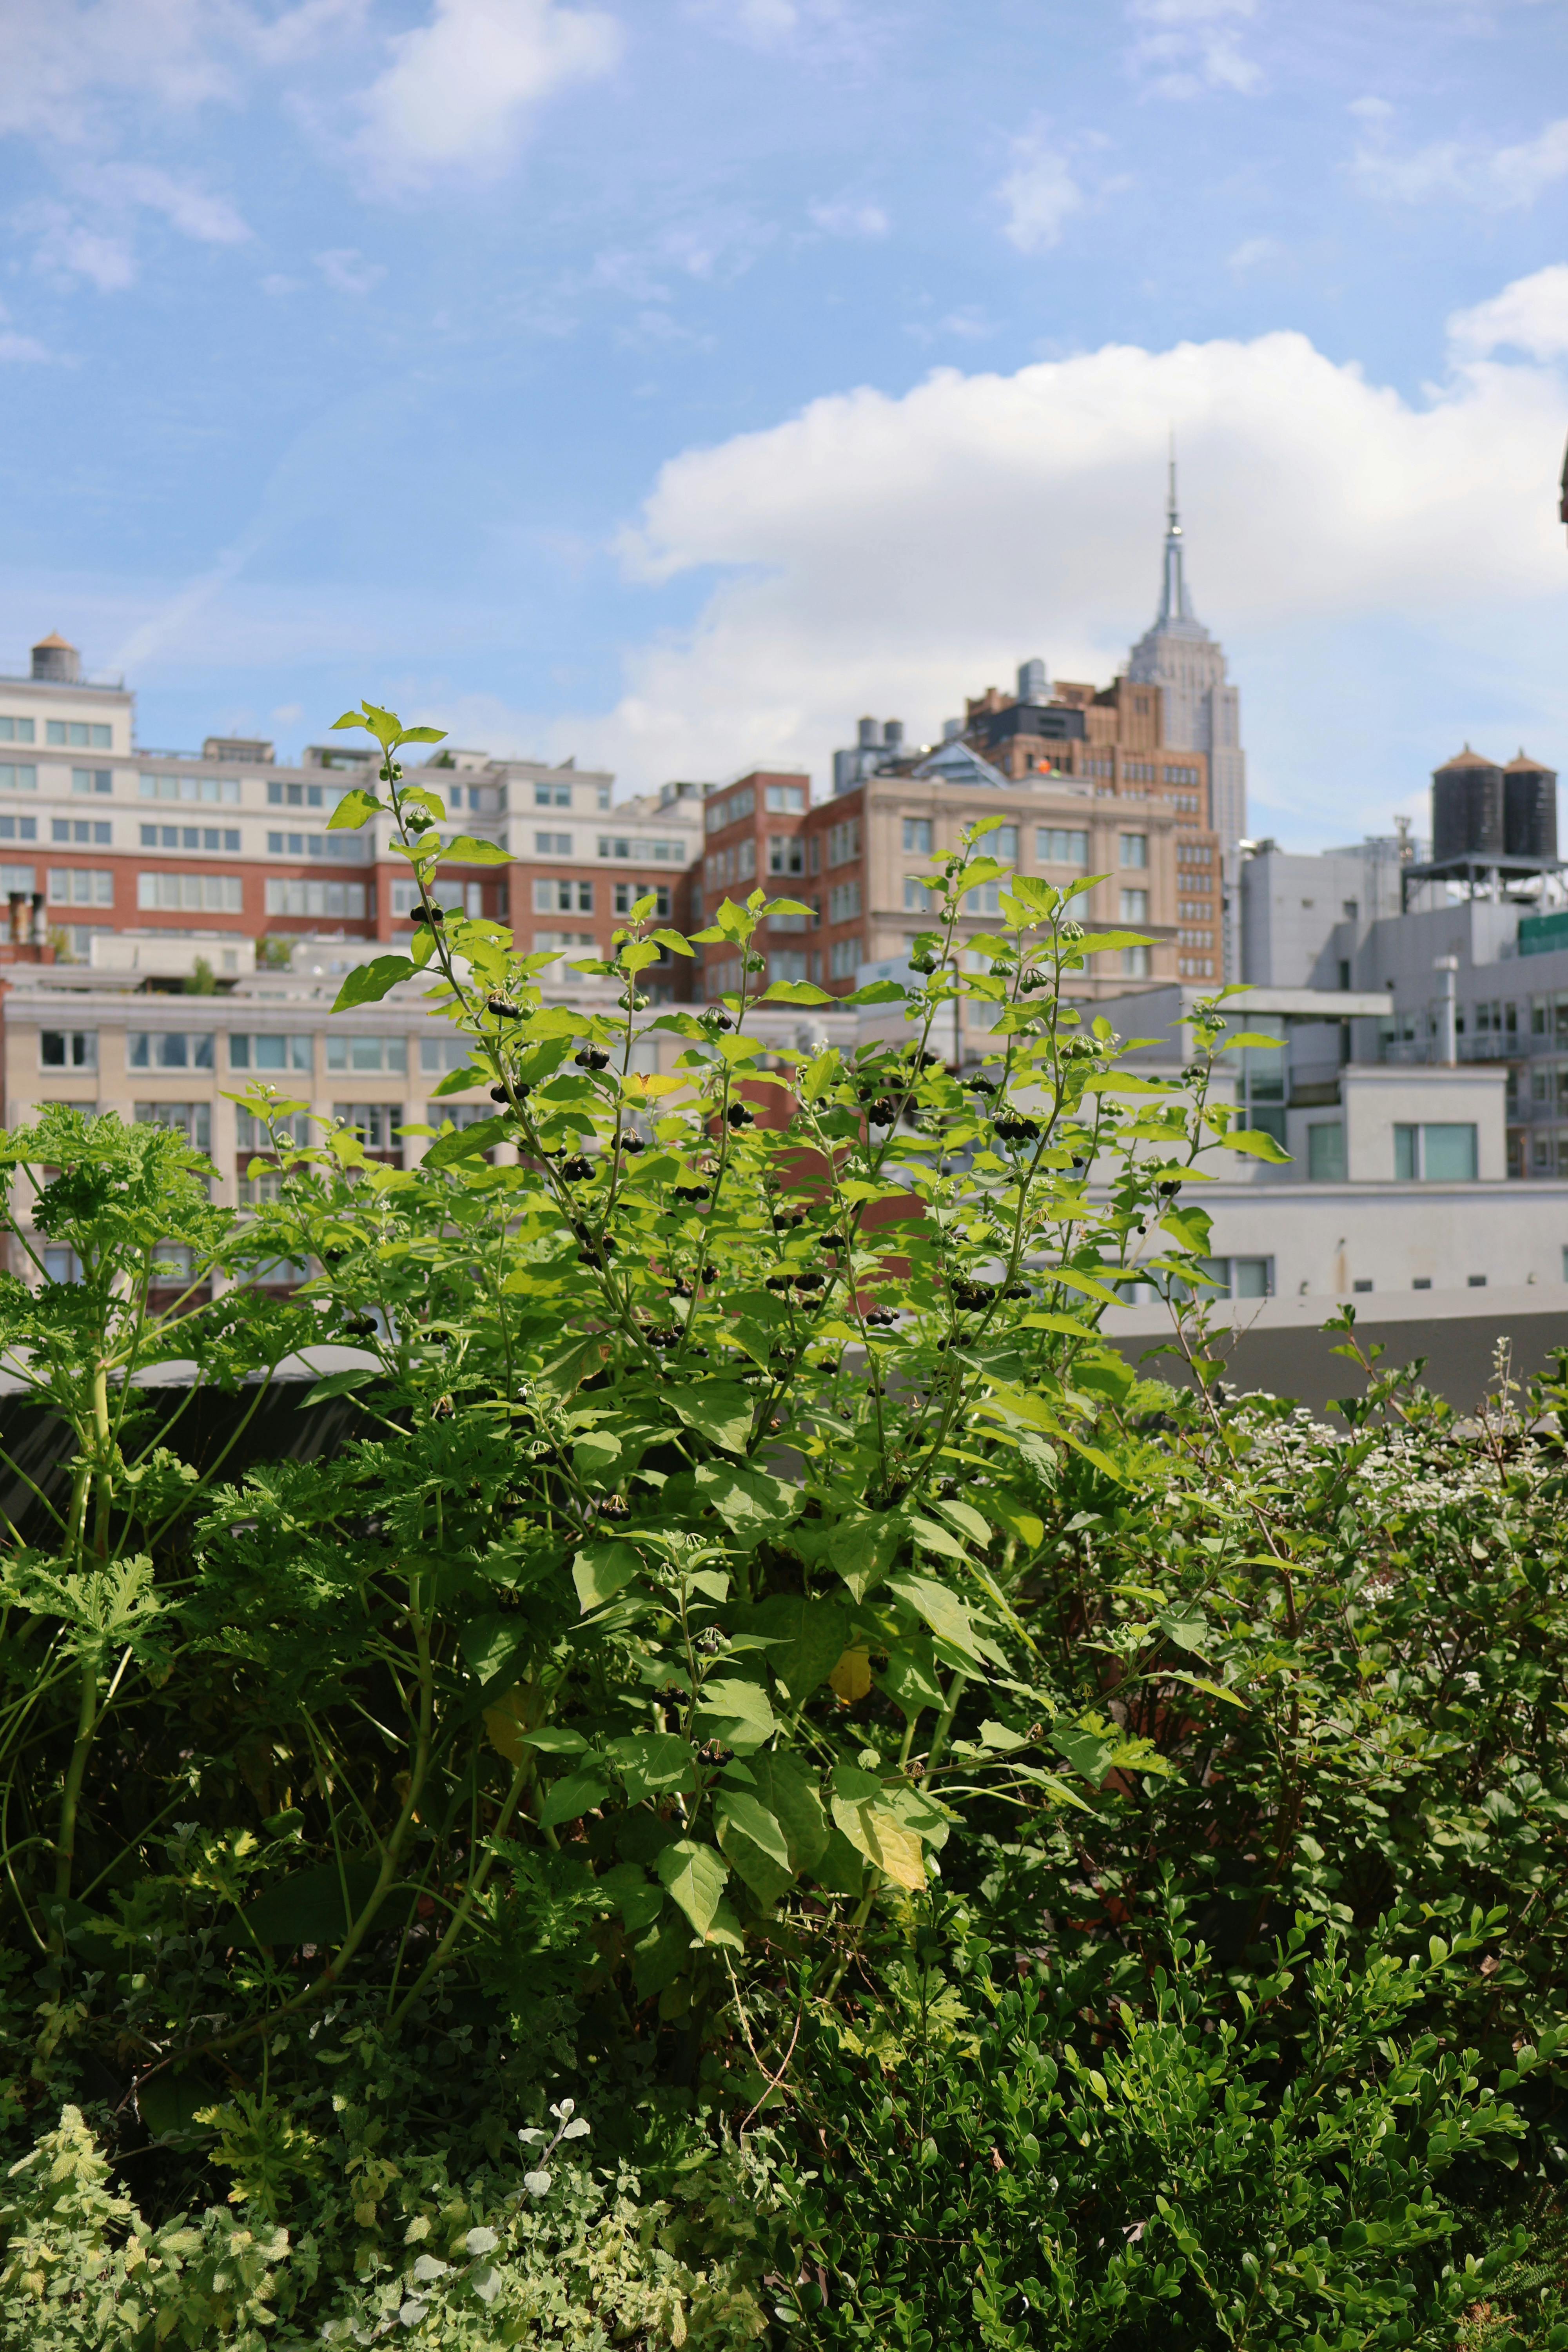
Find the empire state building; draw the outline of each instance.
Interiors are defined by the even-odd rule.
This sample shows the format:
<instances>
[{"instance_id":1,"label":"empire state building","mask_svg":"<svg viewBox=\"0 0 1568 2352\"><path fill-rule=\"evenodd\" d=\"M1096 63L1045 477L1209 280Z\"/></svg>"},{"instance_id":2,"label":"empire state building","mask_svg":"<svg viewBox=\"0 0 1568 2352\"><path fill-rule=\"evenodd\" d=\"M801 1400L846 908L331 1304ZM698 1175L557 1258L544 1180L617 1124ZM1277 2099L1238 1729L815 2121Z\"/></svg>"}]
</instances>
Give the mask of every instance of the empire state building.
<instances>
[{"instance_id":1,"label":"empire state building","mask_svg":"<svg viewBox=\"0 0 1568 2352\"><path fill-rule=\"evenodd\" d=\"M1184 537L1177 507L1174 456L1171 461L1162 592L1157 621L1131 650L1127 674L1133 682L1158 684L1163 690L1163 740L1166 746L1207 753L1212 804L1208 821L1219 837L1223 880L1223 969L1226 981L1239 979L1239 844L1246 832L1246 756L1241 745L1238 689L1227 681L1225 650L1194 615L1184 572Z\"/></svg>"}]
</instances>

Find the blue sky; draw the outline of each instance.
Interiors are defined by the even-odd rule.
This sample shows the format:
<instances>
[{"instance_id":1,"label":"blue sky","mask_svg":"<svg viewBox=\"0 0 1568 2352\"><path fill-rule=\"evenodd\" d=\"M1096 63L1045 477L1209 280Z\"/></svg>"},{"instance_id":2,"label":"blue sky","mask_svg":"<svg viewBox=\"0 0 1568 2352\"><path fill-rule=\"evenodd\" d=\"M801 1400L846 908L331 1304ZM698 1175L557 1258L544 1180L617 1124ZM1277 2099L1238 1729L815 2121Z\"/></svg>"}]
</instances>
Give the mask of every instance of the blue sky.
<instances>
[{"instance_id":1,"label":"blue sky","mask_svg":"<svg viewBox=\"0 0 1568 2352\"><path fill-rule=\"evenodd\" d=\"M1152 614L1167 432L1178 434L1194 593L1241 684L1256 829L1309 846L1384 826L1460 740L1568 762L1568 553L1552 513L1568 406L1568 20L1555 1L1140 0L1092 9L1018 0L9 0L0 111L2 660L52 626L138 687L144 741L185 746L216 728L260 729L296 749L364 692L493 748L608 761L625 788L796 759L818 776L861 709L900 714L919 736L1033 653L1063 676L1109 677Z\"/></svg>"}]
</instances>

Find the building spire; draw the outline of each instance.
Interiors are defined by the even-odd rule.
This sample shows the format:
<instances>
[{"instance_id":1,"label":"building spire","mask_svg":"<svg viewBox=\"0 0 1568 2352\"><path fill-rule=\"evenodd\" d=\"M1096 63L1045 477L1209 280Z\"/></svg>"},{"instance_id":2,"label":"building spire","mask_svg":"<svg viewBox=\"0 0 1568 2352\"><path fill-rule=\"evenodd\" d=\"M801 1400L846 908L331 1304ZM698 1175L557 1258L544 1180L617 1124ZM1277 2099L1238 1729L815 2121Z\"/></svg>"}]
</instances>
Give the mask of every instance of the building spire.
<instances>
[{"instance_id":1,"label":"building spire","mask_svg":"<svg viewBox=\"0 0 1568 2352\"><path fill-rule=\"evenodd\" d=\"M1192 622L1194 618L1188 601L1183 567L1183 532L1178 511L1174 435L1171 430L1168 471L1167 528L1164 545L1162 596L1156 627L1164 628L1177 622Z\"/></svg>"}]
</instances>

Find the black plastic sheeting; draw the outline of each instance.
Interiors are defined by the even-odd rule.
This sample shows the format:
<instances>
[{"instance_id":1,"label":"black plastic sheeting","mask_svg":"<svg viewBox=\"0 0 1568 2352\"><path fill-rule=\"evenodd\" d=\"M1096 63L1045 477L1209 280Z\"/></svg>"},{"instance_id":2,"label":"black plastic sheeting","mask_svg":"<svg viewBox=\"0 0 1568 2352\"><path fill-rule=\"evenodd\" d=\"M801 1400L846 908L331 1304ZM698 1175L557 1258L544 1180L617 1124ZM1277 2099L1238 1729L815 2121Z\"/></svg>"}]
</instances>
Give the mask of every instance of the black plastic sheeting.
<instances>
[{"instance_id":1,"label":"black plastic sheeting","mask_svg":"<svg viewBox=\"0 0 1568 2352\"><path fill-rule=\"evenodd\" d=\"M0 1527L15 1529L26 1542L51 1548L56 1532L46 1502L63 1513L70 1495L69 1464L77 1451L74 1433L64 1419L15 1393L0 1400ZM221 1466L219 1483L237 1483L255 1465L286 1458L308 1460L334 1454L365 1421L352 1397L340 1397L303 1409L312 1379L272 1383ZM128 1448L132 1459L153 1444L163 1444L203 1475L211 1472L253 1402L254 1390L223 1391L173 1385L146 1387L139 1396L140 1425Z\"/></svg>"}]
</instances>

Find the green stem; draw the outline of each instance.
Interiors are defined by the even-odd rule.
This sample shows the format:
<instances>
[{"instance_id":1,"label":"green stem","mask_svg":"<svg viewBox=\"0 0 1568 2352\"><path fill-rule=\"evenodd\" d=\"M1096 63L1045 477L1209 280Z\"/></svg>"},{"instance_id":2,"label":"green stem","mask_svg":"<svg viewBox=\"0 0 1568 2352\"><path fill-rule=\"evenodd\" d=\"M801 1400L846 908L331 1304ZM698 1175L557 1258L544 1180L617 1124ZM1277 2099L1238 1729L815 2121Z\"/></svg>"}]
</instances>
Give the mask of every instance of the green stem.
<instances>
[{"instance_id":1,"label":"green stem","mask_svg":"<svg viewBox=\"0 0 1568 2352\"><path fill-rule=\"evenodd\" d=\"M100 1662L95 1650L83 1655L76 1735L62 1791L57 1839L54 1896L57 1913L49 1927L49 1948L58 1956L64 1948L63 1927L57 1909L69 1898L74 1861L74 1846L81 1791L98 1716Z\"/></svg>"}]
</instances>

